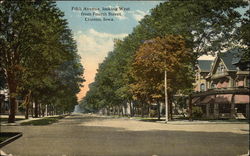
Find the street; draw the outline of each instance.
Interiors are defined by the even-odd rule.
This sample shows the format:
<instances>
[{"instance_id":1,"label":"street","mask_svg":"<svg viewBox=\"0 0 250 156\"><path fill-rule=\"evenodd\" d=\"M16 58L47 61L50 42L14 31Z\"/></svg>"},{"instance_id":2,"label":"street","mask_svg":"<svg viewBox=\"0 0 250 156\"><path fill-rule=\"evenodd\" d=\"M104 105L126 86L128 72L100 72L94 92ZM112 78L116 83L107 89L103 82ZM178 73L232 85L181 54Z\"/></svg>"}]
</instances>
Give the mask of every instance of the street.
<instances>
[{"instance_id":1,"label":"street","mask_svg":"<svg viewBox=\"0 0 250 156\"><path fill-rule=\"evenodd\" d=\"M249 125L246 123L201 123L169 122L168 124L152 122L145 122L127 118L113 118L94 115L84 115L79 114L69 116L52 125L44 126L2 126L0 131L7 132L23 132L23 137L6 146L2 150L6 153L16 156L185 156L235 156L247 153L249 145Z\"/></svg>"}]
</instances>

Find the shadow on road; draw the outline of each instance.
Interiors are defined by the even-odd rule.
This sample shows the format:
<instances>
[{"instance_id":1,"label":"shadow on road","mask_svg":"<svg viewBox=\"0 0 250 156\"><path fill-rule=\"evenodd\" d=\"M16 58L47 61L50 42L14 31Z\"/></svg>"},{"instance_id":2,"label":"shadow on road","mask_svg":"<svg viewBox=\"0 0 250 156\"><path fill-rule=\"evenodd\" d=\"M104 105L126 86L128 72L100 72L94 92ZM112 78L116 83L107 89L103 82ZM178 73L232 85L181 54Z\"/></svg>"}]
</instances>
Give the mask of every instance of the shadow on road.
<instances>
[{"instance_id":1,"label":"shadow on road","mask_svg":"<svg viewBox=\"0 0 250 156\"><path fill-rule=\"evenodd\" d=\"M5 131L20 131L24 134L22 138L11 144L3 148L5 152L20 156L42 156L46 155L55 156L59 155L74 156L150 156L154 155L161 156L171 155L172 156L208 156L212 155L227 156L234 156L247 153L249 145L249 138L248 134L242 134L223 132L195 132L179 131L159 130L137 131L132 131L122 128L118 128L98 126L76 126L80 123L96 120L105 120L108 118L102 117L83 117L75 115L61 120L58 124L54 124L50 126L33 126L27 127L23 126L9 127L7 126L2 129ZM123 119L121 122L125 122Z\"/></svg>"}]
</instances>

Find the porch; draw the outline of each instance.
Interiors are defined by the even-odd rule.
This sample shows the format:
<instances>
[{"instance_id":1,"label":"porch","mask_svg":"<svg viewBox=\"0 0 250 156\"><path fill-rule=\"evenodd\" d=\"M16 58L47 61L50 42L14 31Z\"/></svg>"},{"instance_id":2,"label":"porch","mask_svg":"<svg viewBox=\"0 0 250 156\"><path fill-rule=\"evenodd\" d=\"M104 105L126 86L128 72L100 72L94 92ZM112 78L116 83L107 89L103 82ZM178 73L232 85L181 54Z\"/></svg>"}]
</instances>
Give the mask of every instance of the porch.
<instances>
[{"instance_id":1,"label":"porch","mask_svg":"<svg viewBox=\"0 0 250 156\"><path fill-rule=\"evenodd\" d=\"M202 111L203 115L202 116L203 118L218 119L226 118L229 119L249 119L249 88L222 88L218 89L211 89L207 91L203 92L197 92L190 95L189 98L190 117L192 117L192 107L200 107Z\"/></svg>"}]
</instances>

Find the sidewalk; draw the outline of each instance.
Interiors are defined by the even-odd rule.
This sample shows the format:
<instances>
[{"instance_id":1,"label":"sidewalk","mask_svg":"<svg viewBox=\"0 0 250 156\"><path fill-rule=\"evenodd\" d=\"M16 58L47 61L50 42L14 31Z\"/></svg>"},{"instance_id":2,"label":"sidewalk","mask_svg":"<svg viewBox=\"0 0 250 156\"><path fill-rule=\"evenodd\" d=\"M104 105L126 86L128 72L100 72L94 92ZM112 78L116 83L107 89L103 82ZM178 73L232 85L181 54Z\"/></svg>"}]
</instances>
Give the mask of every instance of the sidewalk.
<instances>
[{"instance_id":1,"label":"sidewalk","mask_svg":"<svg viewBox=\"0 0 250 156\"><path fill-rule=\"evenodd\" d=\"M144 118L130 117L115 117L117 118L124 119L135 120L143 122L152 122L164 124L181 125L185 125L202 124L249 124L249 120L217 120L191 120L191 121L187 119L177 119L169 120L166 124L165 120L162 116L160 120L157 120L157 118L148 118L142 119Z\"/></svg>"},{"instance_id":2,"label":"sidewalk","mask_svg":"<svg viewBox=\"0 0 250 156\"><path fill-rule=\"evenodd\" d=\"M234 120L236 121L224 120L191 120L193 121L185 120L171 120L166 123L165 121L156 121L156 122L164 124L181 124L179 125L184 124L241 124L248 123L246 119L246 121L240 121Z\"/></svg>"}]
</instances>

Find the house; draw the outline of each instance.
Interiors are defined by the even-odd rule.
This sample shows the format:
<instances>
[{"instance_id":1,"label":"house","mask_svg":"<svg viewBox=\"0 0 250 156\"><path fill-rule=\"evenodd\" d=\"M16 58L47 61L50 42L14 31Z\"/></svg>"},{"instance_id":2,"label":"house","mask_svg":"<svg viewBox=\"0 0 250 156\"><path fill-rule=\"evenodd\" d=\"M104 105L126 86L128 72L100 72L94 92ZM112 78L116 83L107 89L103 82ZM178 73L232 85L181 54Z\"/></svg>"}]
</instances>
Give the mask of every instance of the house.
<instances>
[{"instance_id":1,"label":"house","mask_svg":"<svg viewBox=\"0 0 250 156\"><path fill-rule=\"evenodd\" d=\"M5 114L9 114L10 107L9 98L9 91L6 87L5 89L0 90L0 113L1 115ZM22 104L23 100L20 97L16 99L16 103L17 105L16 110L16 114L19 114L20 115L24 113L18 109Z\"/></svg>"},{"instance_id":2,"label":"house","mask_svg":"<svg viewBox=\"0 0 250 156\"><path fill-rule=\"evenodd\" d=\"M8 98L9 100L8 91L7 89L3 89L1 90L0 91L0 114L4 114L8 113L9 107L9 102Z\"/></svg>"},{"instance_id":3,"label":"house","mask_svg":"<svg viewBox=\"0 0 250 156\"><path fill-rule=\"evenodd\" d=\"M210 69L213 61L211 60L198 60L198 62L196 66L197 67L196 72L195 79L195 83L193 84L194 86L194 91L198 92L202 91L206 91L207 89L207 83L206 78L210 72Z\"/></svg>"},{"instance_id":4,"label":"house","mask_svg":"<svg viewBox=\"0 0 250 156\"><path fill-rule=\"evenodd\" d=\"M249 74L250 62L242 62L239 56L240 50L238 49L232 49L224 53L219 54L215 59L212 64L209 74L207 74L206 78L201 81L195 84L200 84L200 90L194 90L199 91L191 95L191 102L192 106L200 107L203 113L203 117L208 118L249 118ZM202 84L205 84L204 89L202 88Z\"/></svg>"}]
</instances>

